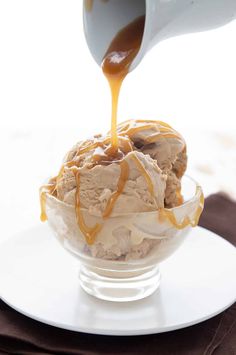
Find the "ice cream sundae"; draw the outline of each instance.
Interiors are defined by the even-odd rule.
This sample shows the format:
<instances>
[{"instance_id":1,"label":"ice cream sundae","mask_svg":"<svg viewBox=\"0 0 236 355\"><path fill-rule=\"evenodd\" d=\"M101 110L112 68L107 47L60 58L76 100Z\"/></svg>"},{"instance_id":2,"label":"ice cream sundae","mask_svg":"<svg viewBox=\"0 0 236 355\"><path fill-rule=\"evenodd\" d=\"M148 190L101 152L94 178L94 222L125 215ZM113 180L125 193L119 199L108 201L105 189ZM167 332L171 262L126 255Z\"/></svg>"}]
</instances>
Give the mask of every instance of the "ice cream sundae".
<instances>
[{"instance_id":1,"label":"ice cream sundae","mask_svg":"<svg viewBox=\"0 0 236 355\"><path fill-rule=\"evenodd\" d=\"M67 153L57 176L52 178L40 188L41 208L41 221L47 220L64 247L83 261L80 276L82 287L88 292L100 298L119 301L143 298L150 294L158 287L159 279L158 264L174 252L183 241L188 230L197 224L203 208L204 199L201 188L191 178L183 177L187 166L187 152L185 140L178 132L165 122L148 120L129 120L117 125L117 106L120 87L140 46L144 22L144 18L139 18L118 34L107 51L102 66L111 88L112 96L112 121L111 130L107 133L99 134L79 142ZM129 34L127 43L127 31Z\"/></svg>"}]
</instances>

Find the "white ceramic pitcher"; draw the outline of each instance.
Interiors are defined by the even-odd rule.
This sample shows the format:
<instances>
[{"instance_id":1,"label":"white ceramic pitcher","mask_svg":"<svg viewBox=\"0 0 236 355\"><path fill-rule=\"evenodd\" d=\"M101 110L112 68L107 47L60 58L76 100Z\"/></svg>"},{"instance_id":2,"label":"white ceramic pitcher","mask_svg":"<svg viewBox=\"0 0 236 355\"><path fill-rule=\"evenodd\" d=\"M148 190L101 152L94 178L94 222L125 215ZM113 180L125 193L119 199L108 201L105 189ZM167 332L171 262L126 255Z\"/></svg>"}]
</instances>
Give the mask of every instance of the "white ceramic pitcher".
<instances>
[{"instance_id":1,"label":"white ceramic pitcher","mask_svg":"<svg viewBox=\"0 0 236 355\"><path fill-rule=\"evenodd\" d=\"M145 25L141 48L130 68L131 72L139 63L147 52L150 49L160 41L177 35L206 30L215 28L223 25L231 21L236 18L236 0L106 0L91 0L89 12L85 2L88 0L84 0L84 8L83 12L84 22L84 30L88 46L96 62L100 65L105 54L112 40L119 31L139 16L145 15Z\"/></svg>"}]
</instances>

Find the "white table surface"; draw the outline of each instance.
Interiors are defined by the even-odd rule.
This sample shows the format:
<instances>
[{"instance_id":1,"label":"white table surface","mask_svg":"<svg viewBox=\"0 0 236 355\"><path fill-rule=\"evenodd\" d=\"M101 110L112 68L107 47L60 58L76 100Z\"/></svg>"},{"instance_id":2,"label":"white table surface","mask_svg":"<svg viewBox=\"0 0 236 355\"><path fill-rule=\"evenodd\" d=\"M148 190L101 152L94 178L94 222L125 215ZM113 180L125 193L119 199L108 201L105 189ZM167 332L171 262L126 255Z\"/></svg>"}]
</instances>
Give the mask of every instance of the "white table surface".
<instances>
[{"instance_id":1,"label":"white table surface","mask_svg":"<svg viewBox=\"0 0 236 355\"><path fill-rule=\"evenodd\" d=\"M60 245L47 226L38 225L33 228L18 234L13 238L5 243L0 251L0 295L6 303L27 316L45 323L66 329L96 334L115 335L142 335L170 331L193 325L213 317L232 305L235 301L236 293L236 249L228 242L209 231L198 227L191 231L183 245L169 258L160 265L161 277L160 288L151 296L139 301L127 303L107 302L95 298L86 294L79 285L78 274L80 265L78 260L67 253Z\"/></svg>"}]
</instances>

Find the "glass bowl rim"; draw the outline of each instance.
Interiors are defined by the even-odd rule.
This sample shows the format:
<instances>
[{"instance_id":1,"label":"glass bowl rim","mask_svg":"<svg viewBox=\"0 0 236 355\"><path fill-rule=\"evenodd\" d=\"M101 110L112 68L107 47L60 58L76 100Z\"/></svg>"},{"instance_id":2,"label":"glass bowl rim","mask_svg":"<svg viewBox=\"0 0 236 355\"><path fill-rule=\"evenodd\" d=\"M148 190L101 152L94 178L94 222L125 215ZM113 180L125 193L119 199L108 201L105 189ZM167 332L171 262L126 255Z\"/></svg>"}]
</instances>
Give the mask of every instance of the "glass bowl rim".
<instances>
[{"instance_id":1,"label":"glass bowl rim","mask_svg":"<svg viewBox=\"0 0 236 355\"><path fill-rule=\"evenodd\" d=\"M176 211L194 202L199 199L203 193L201 185L195 180L187 174L186 174L181 178L184 180L188 179L187 180L193 183L195 187L195 191L193 196L186 200L181 205L173 207L174 208L164 208L166 207L162 208L169 211ZM160 207L159 209L152 211L137 212L119 213L112 213L110 217L108 218L127 217L136 215L140 215L140 216L148 214L156 213L162 209ZM56 200L58 202L57 203L61 204L65 207L72 208L74 209L74 205L71 205L60 200L54 196L53 197L50 193L46 192L46 196L52 200ZM88 209L84 208L79 209L83 212L88 212ZM95 217L103 217L100 215L92 215Z\"/></svg>"}]
</instances>

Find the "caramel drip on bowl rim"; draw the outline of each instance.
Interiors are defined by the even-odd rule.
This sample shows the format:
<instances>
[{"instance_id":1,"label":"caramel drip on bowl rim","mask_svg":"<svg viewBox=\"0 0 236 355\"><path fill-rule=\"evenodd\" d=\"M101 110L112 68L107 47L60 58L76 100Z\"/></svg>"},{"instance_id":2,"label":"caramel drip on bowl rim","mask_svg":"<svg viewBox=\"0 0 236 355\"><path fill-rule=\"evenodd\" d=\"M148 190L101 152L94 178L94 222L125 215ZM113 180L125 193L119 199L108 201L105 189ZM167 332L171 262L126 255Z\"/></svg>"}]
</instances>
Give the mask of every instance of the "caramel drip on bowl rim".
<instances>
[{"instance_id":1,"label":"caramel drip on bowl rim","mask_svg":"<svg viewBox=\"0 0 236 355\"><path fill-rule=\"evenodd\" d=\"M162 208L159 211L159 220L162 221L166 219L170 222L170 224L178 230L182 230L188 226L196 227L198 225L199 219L203 210L204 206L204 196L202 192L201 193L200 198L200 202L198 207L192 220L189 216L185 216L181 222L178 222L176 217L175 214L172 209ZM196 192L195 196L197 197L201 190L199 186L196 188Z\"/></svg>"},{"instance_id":2,"label":"caramel drip on bowl rim","mask_svg":"<svg viewBox=\"0 0 236 355\"><path fill-rule=\"evenodd\" d=\"M148 187L148 189L152 197L154 197L154 187L151 178L149 174L141 162L136 155L132 155L132 159L135 161L136 165L141 173L145 179Z\"/></svg>"},{"instance_id":3,"label":"caramel drip on bowl rim","mask_svg":"<svg viewBox=\"0 0 236 355\"><path fill-rule=\"evenodd\" d=\"M80 201L80 177L79 170L76 174L77 189L76 194L76 215L79 227L81 231L86 239L87 244L92 245L95 241L95 239L97 235L101 230L103 225L96 223L94 227L88 227L85 222L84 219L83 214L81 210Z\"/></svg>"},{"instance_id":4,"label":"caramel drip on bowl rim","mask_svg":"<svg viewBox=\"0 0 236 355\"><path fill-rule=\"evenodd\" d=\"M118 198L122 193L124 189L125 185L129 175L129 166L128 164L124 159L120 164L121 173L120 174L119 180L117 186L117 191L113 193L107 203L107 205L103 214L103 218L108 218L112 212L113 209L116 202Z\"/></svg>"},{"instance_id":5,"label":"caramel drip on bowl rim","mask_svg":"<svg viewBox=\"0 0 236 355\"><path fill-rule=\"evenodd\" d=\"M48 193L52 195L54 193L56 186L56 184L46 184L42 186L39 191L40 195L40 199L41 213L40 218L42 222L45 222L47 220L46 207L46 201L47 195Z\"/></svg>"},{"instance_id":6,"label":"caramel drip on bowl rim","mask_svg":"<svg viewBox=\"0 0 236 355\"><path fill-rule=\"evenodd\" d=\"M183 204L183 197L181 193L181 187L176 190L177 201L178 205L176 206L179 206Z\"/></svg>"},{"instance_id":7,"label":"caramel drip on bowl rim","mask_svg":"<svg viewBox=\"0 0 236 355\"><path fill-rule=\"evenodd\" d=\"M98 223L97 223L92 227L87 226L85 222L81 208L80 197L80 173L78 169L74 170L77 185L76 196L76 214L78 225L80 229L86 240L87 244L91 245L94 244L96 238L99 233L102 229L103 225ZM109 217L114 207L115 203L123 191L124 188L129 175L129 167L127 162L124 160L119 163L121 171L117 186L117 191L113 193L108 202L102 217L105 219Z\"/></svg>"},{"instance_id":8,"label":"caramel drip on bowl rim","mask_svg":"<svg viewBox=\"0 0 236 355\"><path fill-rule=\"evenodd\" d=\"M47 194L53 195L55 192L57 188L57 185L64 172L66 168L68 168L73 171L73 169L79 169L75 166L75 162L73 160L63 164L57 176L51 179L51 182L48 183L41 186L39 190L40 199L41 213L40 218L42 222L45 222L47 220L46 207L46 200Z\"/></svg>"}]
</instances>

